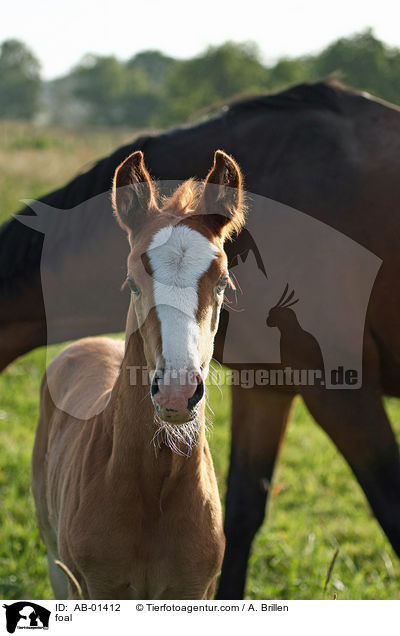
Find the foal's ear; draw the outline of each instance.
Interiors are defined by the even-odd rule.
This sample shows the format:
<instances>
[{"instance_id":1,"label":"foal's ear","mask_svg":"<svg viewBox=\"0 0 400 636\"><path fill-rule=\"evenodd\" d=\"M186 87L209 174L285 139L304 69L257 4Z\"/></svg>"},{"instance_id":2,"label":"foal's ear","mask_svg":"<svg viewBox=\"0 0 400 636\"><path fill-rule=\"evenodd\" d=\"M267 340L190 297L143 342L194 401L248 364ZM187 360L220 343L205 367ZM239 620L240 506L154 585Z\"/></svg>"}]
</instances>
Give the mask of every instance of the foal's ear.
<instances>
[{"instance_id":1,"label":"foal's ear","mask_svg":"<svg viewBox=\"0 0 400 636\"><path fill-rule=\"evenodd\" d=\"M148 213L157 210L157 206L155 190L149 174L145 166L142 151L136 151L125 159L117 168L114 175L112 189L112 204L117 218L123 229L137 229Z\"/></svg>"},{"instance_id":2,"label":"foal's ear","mask_svg":"<svg viewBox=\"0 0 400 636\"><path fill-rule=\"evenodd\" d=\"M203 192L196 212L209 215L213 226L213 230L224 239L229 238L234 232L238 233L242 229L245 219L245 212L241 171L234 159L221 150L216 150L214 157L214 164L206 178Z\"/></svg>"}]
</instances>

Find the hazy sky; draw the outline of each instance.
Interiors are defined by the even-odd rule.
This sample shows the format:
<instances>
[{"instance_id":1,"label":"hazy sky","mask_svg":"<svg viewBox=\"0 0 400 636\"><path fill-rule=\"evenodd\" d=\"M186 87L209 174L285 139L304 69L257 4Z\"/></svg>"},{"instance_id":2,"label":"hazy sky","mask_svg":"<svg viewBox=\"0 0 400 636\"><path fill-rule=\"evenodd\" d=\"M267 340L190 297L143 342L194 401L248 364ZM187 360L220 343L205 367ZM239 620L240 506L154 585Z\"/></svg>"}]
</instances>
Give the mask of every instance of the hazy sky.
<instances>
[{"instance_id":1,"label":"hazy sky","mask_svg":"<svg viewBox=\"0 0 400 636\"><path fill-rule=\"evenodd\" d=\"M43 76L48 79L63 74L76 64L84 53L114 54L123 59L129 58L137 52L146 49L158 49L179 59L199 54L206 46L219 44L229 39L236 41L254 41L259 45L264 61L270 62L283 55L293 56L319 50L338 37L349 35L371 26L377 37L391 45L400 47L399 4L394 0L303 0L246 1L204 0L195 2L187 0L74 0L17 0L7 2L3 0L0 16L0 42L11 37L21 39L31 47L41 62Z\"/></svg>"}]
</instances>

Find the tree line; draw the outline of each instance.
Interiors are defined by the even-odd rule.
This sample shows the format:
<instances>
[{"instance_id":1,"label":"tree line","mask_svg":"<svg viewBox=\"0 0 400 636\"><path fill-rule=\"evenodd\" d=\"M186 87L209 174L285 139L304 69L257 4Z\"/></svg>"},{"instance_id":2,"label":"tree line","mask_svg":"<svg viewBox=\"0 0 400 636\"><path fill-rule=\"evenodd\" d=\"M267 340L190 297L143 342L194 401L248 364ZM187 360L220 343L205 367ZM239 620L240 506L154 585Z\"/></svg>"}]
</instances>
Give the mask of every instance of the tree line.
<instances>
[{"instance_id":1,"label":"tree line","mask_svg":"<svg viewBox=\"0 0 400 636\"><path fill-rule=\"evenodd\" d=\"M291 58L282 58L270 66L263 62L257 46L251 43L227 42L219 46L211 46L198 56L185 60L177 60L156 50L141 52L124 62L113 56L87 55L64 77L48 82L42 82L39 61L23 42L16 40L5 40L0 47L0 118L34 119L40 117L50 122L71 125L150 127L163 127L185 122L212 106L238 96L276 91L298 82L315 80L334 73L345 83L400 105L400 49L388 46L374 36L373 31L369 29L353 36L339 39L317 54Z\"/></svg>"}]
</instances>

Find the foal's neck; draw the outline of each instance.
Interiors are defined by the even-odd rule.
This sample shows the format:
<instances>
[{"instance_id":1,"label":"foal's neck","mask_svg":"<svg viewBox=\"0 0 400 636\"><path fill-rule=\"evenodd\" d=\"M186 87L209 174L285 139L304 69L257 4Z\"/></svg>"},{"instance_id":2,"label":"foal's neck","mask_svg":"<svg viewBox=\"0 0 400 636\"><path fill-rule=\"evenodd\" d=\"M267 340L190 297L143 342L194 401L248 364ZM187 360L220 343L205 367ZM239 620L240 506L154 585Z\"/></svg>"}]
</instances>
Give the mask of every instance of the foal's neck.
<instances>
[{"instance_id":1,"label":"foal's neck","mask_svg":"<svg viewBox=\"0 0 400 636\"><path fill-rule=\"evenodd\" d=\"M157 435L158 425L154 420L155 413L150 394L150 386L146 369L146 359L144 355L142 338L137 330L128 340L119 375L113 389L108 409L108 416L111 422L113 445L110 461L111 472L130 478L140 479L142 483L157 488L167 479L179 479L180 474L199 470L204 450L205 439L204 426L204 404L200 411L198 423L199 427L198 440L189 453L188 448L183 445L178 447L182 454L173 451L167 445L162 432Z\"/></svg>"}]
</instances>

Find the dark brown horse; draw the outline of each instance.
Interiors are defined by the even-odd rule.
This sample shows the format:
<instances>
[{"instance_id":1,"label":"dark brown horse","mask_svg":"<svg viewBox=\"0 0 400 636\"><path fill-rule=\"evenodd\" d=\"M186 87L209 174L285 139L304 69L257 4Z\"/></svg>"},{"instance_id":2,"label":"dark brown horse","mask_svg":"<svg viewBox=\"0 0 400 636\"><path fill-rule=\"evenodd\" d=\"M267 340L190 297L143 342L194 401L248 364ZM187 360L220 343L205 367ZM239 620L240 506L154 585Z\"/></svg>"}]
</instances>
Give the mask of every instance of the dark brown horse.
<instances>
[{"instance_id":1,"label":"dark brown horse","mask_svg":"<svg viewBox=\"0 0 400 636\"><path fill-rule=\"evenodd\" d=\"M132 145L121 148L61 189L46 196L42 201L53 208L68 210L110 189L114 168L135 149L144 150L148 167L154 179L183 180L195 175L204 179L215 148L221 148L236 158L243 171L247 191L293 207L356 241L382 260L369 303L363 338L363 384L356 390L327 390L323 386L233 388L233 430L225 525L227 546L219 590L219 598L238 598L243 594L248 556L254 536L263 521L268 492L263 485L270 482L294 394L300 393L312 415L344 455L365 493L372 509L396 552L400 555L400 460L395 438L382 404L382 394L400 396L400 249L400 216L397 209L400 198L400 112L396 107L334 84L325 82L298 86L277 95L263 96L235 103L203 123L137 139ZM81 218L64 231L63 218L71 212L54 212L53 257L53 278L59 286L77 284L92 301L78 307L61 303L53 315L54 341L122 329L128 297L118 291L124 276L124 237L112 217L111 204L98 201L98 224L93 248L86 243L84 205ZM46 327L39 268L44 236L11 219L0 229L0 338L0 362L2 369L19 355L46 343ZM249 233L227 247L231 264L240 263L249 254L255 254L258 273L264 268L265 294L269 294L269 270ZM222 318L215 351L219 356L229 320L226 312ZM343 278L357 292L359 271ZM266 300L261 299L264 327L269 334L278 330L265 327ZM339 265L329 253L325 254L333 272ZM272 306L282 288L280 282L270 297ZM97 249L96 269L88 268L87 263L94 263L92 249ZM104 294L93 293L100 280ZM115 253L113 260L103 258L104 253ZM288 256L282 248L282 264ZM269 231L266 217L264 233Z\"/></svg>"}]
</instances>

